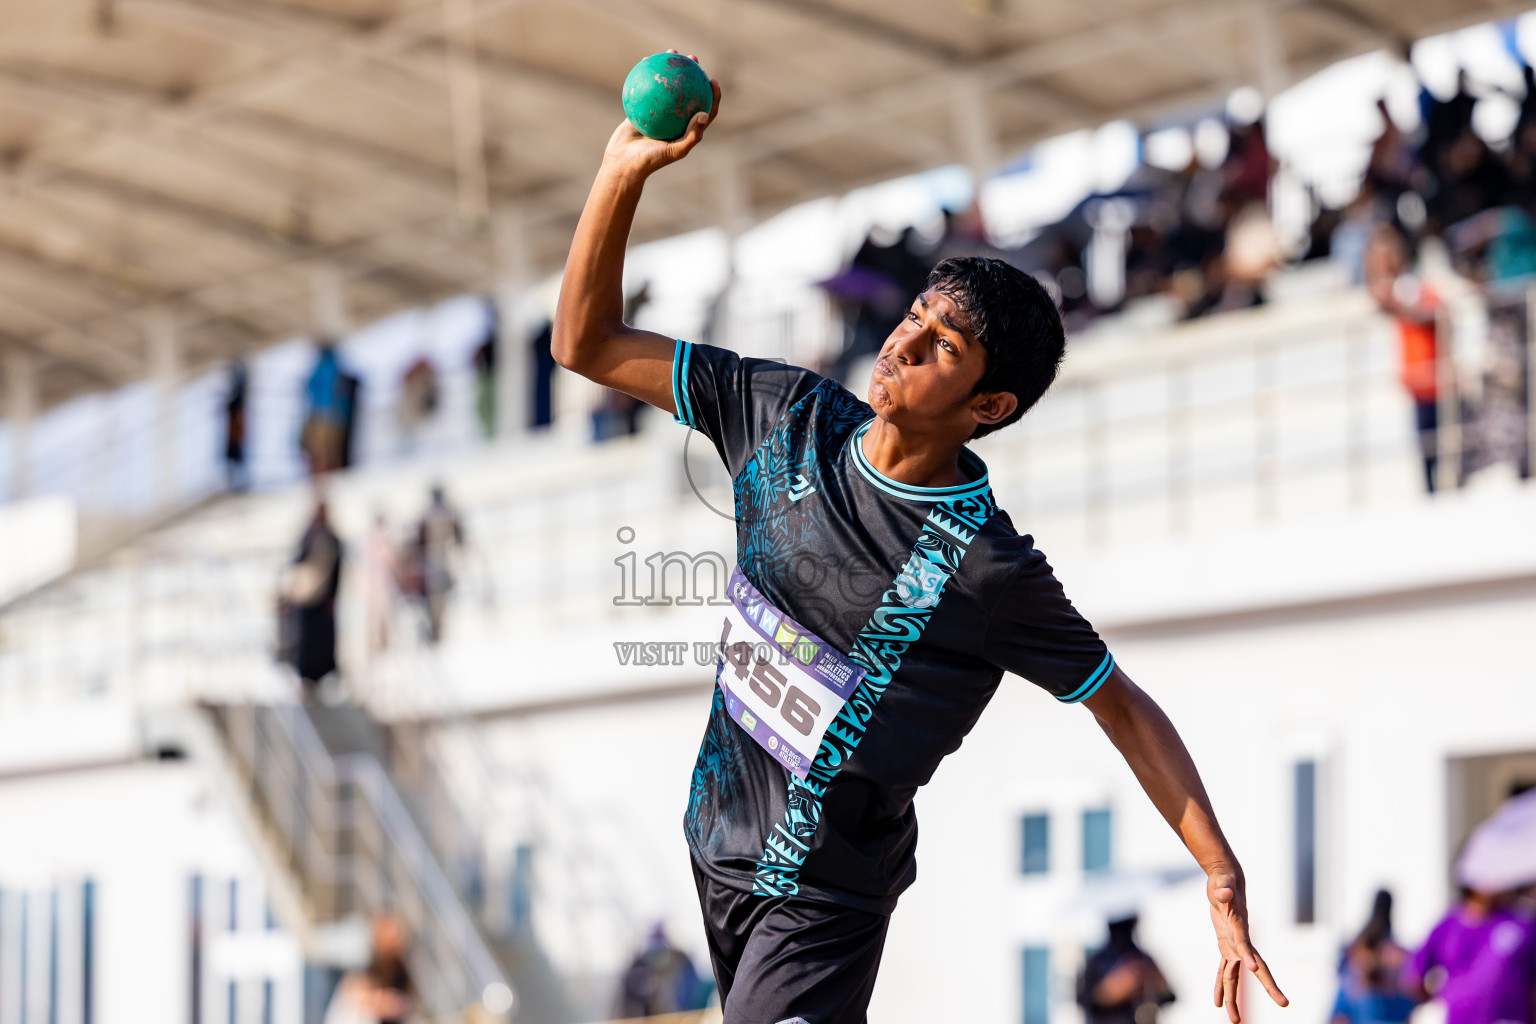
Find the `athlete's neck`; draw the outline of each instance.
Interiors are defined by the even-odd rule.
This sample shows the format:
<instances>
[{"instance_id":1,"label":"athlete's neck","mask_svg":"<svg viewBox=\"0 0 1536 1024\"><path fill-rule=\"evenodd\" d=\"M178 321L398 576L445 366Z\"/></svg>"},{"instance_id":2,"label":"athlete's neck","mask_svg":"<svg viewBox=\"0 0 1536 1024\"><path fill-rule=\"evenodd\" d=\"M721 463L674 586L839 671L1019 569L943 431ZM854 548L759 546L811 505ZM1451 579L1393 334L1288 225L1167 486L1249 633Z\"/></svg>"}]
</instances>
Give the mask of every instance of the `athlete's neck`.
<instances>
[{"instance_id":1,"label":"athlete's neck","mask_svg":"<svg viewBox=\"0 0 1536 1024\"><path fill-rule=\"evenodd\" d=\"M864 456L878 472L901 483L917 487L946 487L967 483L968 479L959 466L960 446L930 437L912 437L884 419L876 417L860 440Z\"/></svg>"}]
</instances>

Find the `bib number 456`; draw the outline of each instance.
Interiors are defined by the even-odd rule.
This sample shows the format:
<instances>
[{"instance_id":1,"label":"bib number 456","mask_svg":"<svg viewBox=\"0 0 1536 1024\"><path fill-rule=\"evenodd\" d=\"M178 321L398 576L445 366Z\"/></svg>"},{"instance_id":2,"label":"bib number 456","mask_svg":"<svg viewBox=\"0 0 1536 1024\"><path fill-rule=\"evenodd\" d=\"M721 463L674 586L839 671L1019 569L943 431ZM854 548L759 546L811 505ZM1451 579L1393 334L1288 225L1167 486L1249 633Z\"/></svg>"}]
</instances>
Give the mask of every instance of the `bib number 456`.
<instances>
[{"instance_id":1,"label":"bib number 456","mask_svg":"<svg viewBox=\"0 0 1536 1024\"><path fill-rule=\"evenodd\" d=\"M728 616L724 621L721 643L724 656L732 667L738 679L747 680L747 685L768 707L776 709L785 722L803 736L809 736L815 725L815 717L821 713L821 706L798 687L791 684L786 688L786 677L765 658L760 656L753 644L743 641L730 643L731 622Z\"/></svg>"}]
</instances>

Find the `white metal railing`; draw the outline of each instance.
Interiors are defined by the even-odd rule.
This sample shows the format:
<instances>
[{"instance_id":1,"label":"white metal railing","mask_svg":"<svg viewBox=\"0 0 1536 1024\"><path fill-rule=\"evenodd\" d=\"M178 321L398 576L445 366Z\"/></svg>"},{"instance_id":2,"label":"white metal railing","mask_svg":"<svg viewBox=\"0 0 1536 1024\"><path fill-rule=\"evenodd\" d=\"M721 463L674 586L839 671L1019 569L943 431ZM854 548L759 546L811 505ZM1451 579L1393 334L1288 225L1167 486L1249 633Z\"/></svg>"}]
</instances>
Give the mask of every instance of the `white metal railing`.
<instances>
[{"instance_id":1,"label":"white metal railing","mask_svg":"<svg viewBox=\"0 0 1536 1024\"><path fill-rule=\"evenodd\" d=\"M370 754L351 754L332 759L301 707L277 704L214 704L207 707L250 787L254 805L298 878L313 920L324 922L388 911L401 916L414 939L410 951L414 985L431 1019L445 1022L462 1020L466 1007L497 1000L498 987L510 990L494 957L384 770Z\"/></svg>"},{"instance_id":2,"label":"white metal railing","mask_svg":"<svg viewBox=\"0 0 1536 1024\"><path fill-rule=\"evenodd\" d=\"M392 771L418 808L426 839L449 870L462 869L459 892L474 888L487 893L480 905L482 926L491 934L510 934L530 927L536 932L556 920L573 941L555 943L565 954L560 965L576 976L601 971L607 946L628 950L641 938L643 925L626 895L627 887L579 803L562 799L541 771L497 755L479 720L439 660L437 648L429 642L425 610L396 591L388 649L353 688L381 720L390 722L395 754ZM531 921L512 920L507 911L515 896L501 885L520 848L532 854Z\"/></svg>"}]
</instances>

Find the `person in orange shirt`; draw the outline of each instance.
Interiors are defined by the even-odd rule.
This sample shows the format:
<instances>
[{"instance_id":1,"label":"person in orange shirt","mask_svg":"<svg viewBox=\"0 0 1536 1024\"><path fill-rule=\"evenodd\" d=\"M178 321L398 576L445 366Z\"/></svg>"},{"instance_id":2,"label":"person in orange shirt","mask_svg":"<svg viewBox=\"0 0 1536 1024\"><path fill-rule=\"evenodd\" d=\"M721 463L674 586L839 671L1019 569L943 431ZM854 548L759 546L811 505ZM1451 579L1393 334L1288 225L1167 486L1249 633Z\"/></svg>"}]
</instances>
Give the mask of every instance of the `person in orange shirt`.
<instances>
[{"instance_id":1,"label":"person in orange shirt","mask_svg":"<svg viewBox=\"0 0 1536 1024\"><path fill-rule=\"evenodd\" d=\"M1434 291L1414 276L1406 273L1407 247L1401 235L1390 224L1380 224L1373 230L1367 245L1364 266L1367 287L1381 310L1394 318L1398 326L1401 358L1400 378L1414 405L1415 424L1423 461L1425 485L1428 493L1435 492L1438 448L1438 379L1437 316L1441 302Z\"/></svg>"}]
</instances>

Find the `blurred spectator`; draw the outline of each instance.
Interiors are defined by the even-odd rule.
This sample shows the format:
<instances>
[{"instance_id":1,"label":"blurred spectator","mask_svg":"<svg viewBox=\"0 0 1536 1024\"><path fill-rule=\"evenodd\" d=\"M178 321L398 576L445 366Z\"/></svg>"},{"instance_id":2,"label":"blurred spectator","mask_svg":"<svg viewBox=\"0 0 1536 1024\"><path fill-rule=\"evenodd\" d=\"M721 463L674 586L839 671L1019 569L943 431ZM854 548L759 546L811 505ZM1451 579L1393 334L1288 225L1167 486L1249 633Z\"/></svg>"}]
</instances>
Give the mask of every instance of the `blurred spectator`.
<instances>
[{"instance_id":1,"label":"blurred spectator","mask_svg":"<svg viewBox=\"0 0 1536 1024\"><path fill-rule=\"evenodd\" d=\"M690 958L681 950L671 945L662 924L658 923L652 928L645 947L632 961L622 977L615 1015L620 1018L635 1018L700 1009L706 1005L711 986L700 978Z\"/></svg>"},{"instance_id":2,"label":"blurred spectator","mask_svg":"<svg viewBox=\"0 0 1536 1024\"><path fill-rule=\"evenodd\" d=\"M247 462L247 411L248 372L244 360L236 359L231 363L229 390L225 400L225 457L227 486L232 490L245 490L249 485Z\"/></svg>"},{"instance_id":3,"label":"blurred spectator","mask_svg":"<svg viewBox=\"0 0 1536 1024\"><path fill-rule=\"evenodd\" d=\"M1480 396L1476 408L1474 429L1464 429L1463 476L1497 463L1512 462L1523 480L1531 475L1528 363L1529 329L1528 290L1536 278L1536 224L1523 208L1512 205L1486 210L1451 227L1448 240L1466 274L1478 283L1488 303L1488 334L1483 359Z\"/></svg>"},{"instance_id":4,"label":"blurred spectator","mask_svg":"<svg viewBox=\"0 0 1536 1024\"><path fill-rule=\"evenodd\" d=\"M464 536L459 515L447 502L444 490L440 485L432 488L430 505L419 522L412 554L415 565L412 575L414 594L420 601L426 618L428 642L437 643L441 636L447 598L454 584L452 565L453 550L463 546Z\"/></svg>"},{"instance_id":5,"label":"blurred spectator","mask_svg":"<svg viewBox=\"0 0 1536 1024\"><path fill-rule=\"evenodd\" d=\"M305 384L307 410L301 436L301 447L307 458L312 474L318 475L342 468L346 460L355 388L347 385L334 344L328 341L322 341L312 370Z\"/></svg>"},{"instance_id":6,"label":"blurred spectator","mask_svg":"<svg viewBox=\"0 0 1536 1024\"><path fill-rule=\"evenodd\" d=\"M326 1012L324 1024L402 1024L412 1016L415 1004L414 990L406 963L407 945L404 924L392 913L380 913L372 920L372 946L369 965L365 971L351 971L343 977Z\"/></svg>"},{"instance_id":7,"label":"blurred spectator","mask_svg":"<svg viewBox=\"0 0 1536 1024\"><path fill-rule=\"evenodd\" d=\"M438 407L440 396L438 373L432 362L426 356L420 356L410 363L402 377L397 413L402 449L407 452L414 450L420 429L435 413Z\"/></svg>"},{"instance_id":8,"label":"blurred spectator","mask_svg":"<svg viewBox=\"0 0 1536 1024\"><path fill-rule=\"evenodd\" d=\"M1331 1016L1331 1024L1401 1024L1408 1020L1417 1003L1402 977L1409 958L1407 951L1394 940L1391 922L1392 900L1390 892L1382 889L1376 893L1370 918L1360 933L1342 952L1339 973L1339 989Z\"/></svg>"},{"instance_id":9,"label":"blurred spectator","mask_svg":"<svg viewBox=\"0 0 1536 1024\"><path fill-rule=\"evenodd\" d=\"M396 549L383 512L376 512L365 550L366 579L365 596L367 631L367 649L370 662L388 646L391 615L399 585Z\"/></svg>"},{"instance_id":10,"label":"blurred spectator","mask_svg":"<svg viewBox=\"0 0 1536 1024\"><path fill-rule=\"evenodd\" d=\"M1328 257L1341 270L1345 281L1351 285L1359 285L1366 282L1365 255L1375 228L1381 219L1375 198L1368 186L1362 185L1361 190L1345 208L1329 238Z\"/></svg>"},{"instance_id":11,"label":"blurred spectator","mask_svg":"<svg viewBox=\"0 0 1536 1024\"><path fill-rule=\"evenodd\" d=\"M495 437L497 426L496 402L497 398L496 371L497 347L500 320L495 303L486 300L487 321L485 337L473 352L472 359L475 387L475 410L477 422L484 437L488 439Z\"/></svg>"},{"instance_id":12,"label":"blurred spectator","mask_svg":"<svg viewBox=\"0 0 1536 1024\"><path fill-rule=\"evenodd\" d=\"M1160 1008L1174 1001L1175 997L1154 960L1136 944L1134 934L1139 918L1133 916L1109 923L1109 934L1107 944L1088 959L1078 983L1078 1002L1084 1008L1087 1024L1154 1024Z\"/></svg>"},{"instance_id":13,"label":"blurred spectator","mask_svg":"<svg viewBox=\"0 0 1536 1024\"><path fill-rule=\"evenodd\" d=\"M616 437L633 435L639 432L639 421L644 403L628 394L614 389L604 389L591 413L592 438L594 442L602 442ZM630 325L650 301L649 282L644 282L636 292L626 298L623 309L623 322Z\"/></svg>"},{"instance_id":14,"label":"blurred spectator","mask_svg":"<svg viewBox=\"0 0 1536 1024\"><path fill-rule=\"evenodd\" d=\"M283 658L293 666L303 683L306 698L312 697L320 682L337 669L335 605L342 565L342 546L329 524L327 504L322 498L316 502L312 518L302 537L280 601L280 614L283 621Z\"/></svg>"},{"instance_id":15,"label":"blurred spectator","mask_svg":"<svg viewBox=\"0 0 1536 1024\"><path fill-rule=\"evenodd\" d=\"M1229 126L1229 149L1222 165L1223 186L1222 200L1226 207L1226 215L1229 219L1239 211L1253 204L1267 205L1269 188L1277 163L1268 151L1264 119L1261 117L1250 124Z\"/></svg>"},{"instance_id":16,"label":"blurred spectator","mask_svg":"<svg viewBox=\"0 0 1536 1024\"><path fill-rule=\"evenodd\" d=\"M1365 174L1364 183L1372 194L1395 208L1399 196L1413 187L1417 161L1415 152L1407 136L1395 124L1384 98L1377 100L1376 107L1383 124L1383 130L1373 143Z\"/></svg>"},{"instance_id":17,"label":"blurred spectator","mask_svg":"<svg viewBox=\"0 0 1536 1024\"><path fill-rule=\"evenodd\" d=\"M548 427L553 421L553 383L557 365L552 354L552 322L546 319L534 334L531 341L531 354L533 378L530 426L534 428Z\"/></svg>"},{"instance_id":18,"label":"blurred spectator","mask_svg":"<svg viewBox=\"0 0 1536 1024\"><path fill-rule=\"evenodd\" d=\"M339 468L350 468L353 463L353 457L357 418L357 414L360 407L359 394L362 379L344 370L339 374L338 385L342 400L342 427L339 458Z\"/></svg>"},{"instance_id":19,"label":"blurred spectator","mask_svg":"<svg viewBox=\"0 0 1536 1024\"><path fill-rule=\"evenodd\" d=\"M592 413L592 440L598 443L619 437L633 435L639 432L639 420L644 403L626 393L613 389L605 389Z\"/></svg>"},{"instance_id":20,"label":"blurred spectator","mask_svg":"<svg viewBox=\"0 0 1536 1024\"><path fill-rule=\"evenodd\" d=\"M1436 488L1439 407L1437 330L1440 301L1433 289L1415 277L1406 273L1406 244L1400 234L1388 224L1378 224L1368 244L1364 261L1366 285L1380 309L1394 318L1398 327L1401 361L1400 380L1414 403L1414 421L1421 451L1426 491L1432 494Z\"/></svg>"},{"instance_id":21,"label":"blurred spectator","mask_svg":"<svg viewBox=\"0 0 1536 1024\"><path fill-rule=\"evenodd\" d=\"M1463 889L1461 901L1437 924L1409 964L1408 976L1419 998L1432 998L1445 1003L1446 1024L1532 1024L1536 1019L1536 923L1513 908L1511 896Z\"/></svg>"},{"instance_id":22,"label":"blurred spectator","mask_svg":"<svg viewBox=\"0 0 1536 1024\"><path fill-rule=\"evenodd\" d=\"M388 912L375 915L372 923L373 947L367 974L373 990L373 1006L380 1024L401 1024L410 1014L413 1004L413 987L406 961L407 945L405 926L397 916Z\"/></svg>"}]
</instances>

